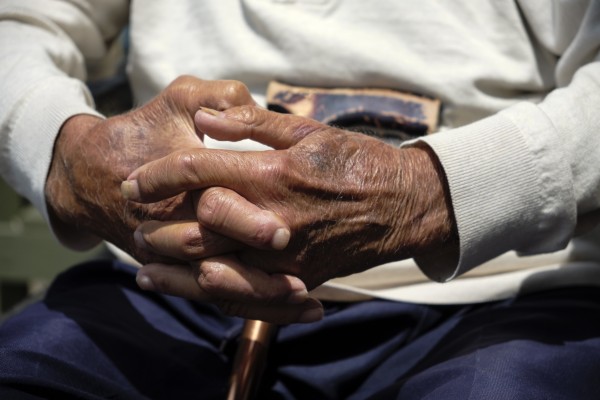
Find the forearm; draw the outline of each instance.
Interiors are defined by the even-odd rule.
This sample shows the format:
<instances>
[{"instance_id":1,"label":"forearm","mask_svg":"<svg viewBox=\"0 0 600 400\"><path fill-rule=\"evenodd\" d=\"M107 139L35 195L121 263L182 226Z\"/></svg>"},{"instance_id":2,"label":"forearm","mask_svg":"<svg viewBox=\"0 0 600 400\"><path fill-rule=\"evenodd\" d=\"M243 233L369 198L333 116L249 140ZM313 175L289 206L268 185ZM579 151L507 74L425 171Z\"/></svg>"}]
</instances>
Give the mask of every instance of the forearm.
<instances>
[{"instance_id":1,"label":"forearm","mask_svg":"<svg viewBox=\"0 0 600 400\"><path fill-rule=\"evenodd\" d=\"M45 187L45 195L49 220L57 236L65 243L74 248L85 249L98 243L100 238L93 234L87 222L92 220L90 210L85 207L86 202L82 201L87 191L73 180L72 168L82 168L78 165L73 165L72 156L79 155L86 157L85 138L103 119L96 116L81 114L69 118L63 125L55 142L52 159Z\"/></svg>"},{"instance_id":2,"label":"forearm","mask_svg":"<svg viewBox=\"0 0 600 400\"><path fill-rule=\"evenodd\" d=\"M4 179L21 194L26 197L48 218L44 194L45 183L51 161L54 142L61 127L67 119L74 115L83 114L98 115L94 110L92 98L83 82L86 78L85 63L96 57L102 57L106 42L116 29L116 25L103 29L98 28L95 21L87 17L87 13L101 15L82 3L77 8L68 3L57 2L50 7L44 2L34 1L5 1L0 8L0 90L2 97L0 104L0 145L1 149L0 171ZM78 37L70 40L69 34Z\"/></svg>"},{"instance_id":3,"label":"forearm","mask_svg":"<svg viewBox=\"0 0 600 400\"><path fill-rule=\"evenodd\" d=\"M417 142L400 150L406 152L410 152L409 162L401 168L411 172L411 177L405 190L409 192L411 196L410 208L406 210L407 216L411 216L412 220L406 217L398 218L398 222L405 221L399 228L399 237L404 239L397 241L395 245L397 249L403 249L406 243L410 240L416 241L416 246L409 253L399 257L393 257L392 261L410 257L414 258L425 274L432 280L443 281L448 268L453 268L458 262L459 248L457 227L447 179L442 166L436 154L429 146L422 142Z\"/></svg>"}]
</instances>

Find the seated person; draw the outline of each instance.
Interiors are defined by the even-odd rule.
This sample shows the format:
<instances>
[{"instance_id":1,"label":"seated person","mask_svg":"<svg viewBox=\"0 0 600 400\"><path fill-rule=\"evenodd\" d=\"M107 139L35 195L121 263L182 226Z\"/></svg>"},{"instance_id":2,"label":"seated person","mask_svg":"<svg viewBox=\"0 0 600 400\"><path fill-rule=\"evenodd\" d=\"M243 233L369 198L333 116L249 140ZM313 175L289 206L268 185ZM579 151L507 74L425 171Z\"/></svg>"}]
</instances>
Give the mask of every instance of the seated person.
<instances>
[{"instance_id":1,"label":"seated person","mask_svg":"<svg viewBox=\"0 0 600 400\"><path fill-rule=\"evenodd\" d=\"M0 326L0 398L224 398L243 317L280 323L257 398L384 399L594 398L600 387L595 376L600 363L600 329L593 323L600 310L600 259L597 217L600 206L600 118L599 3L526 1L427 3L414 1L371 4L355 1L125 2L56 1L42 6L35 0L6 0L0 8L0 169L2 176L42 212L59 241L74 249L87 249L105 239L135 258L142 269L121 261L97 261L75 267L57 278L45 297ZM441 100L437 132L396 145L297 115L285 115L266 110L266 88L273 79L302 87L392 89ZM138 108L108 119L98 113L83 82L127 23L130 27L129 79Z\"/></svg>"}]
</instances>

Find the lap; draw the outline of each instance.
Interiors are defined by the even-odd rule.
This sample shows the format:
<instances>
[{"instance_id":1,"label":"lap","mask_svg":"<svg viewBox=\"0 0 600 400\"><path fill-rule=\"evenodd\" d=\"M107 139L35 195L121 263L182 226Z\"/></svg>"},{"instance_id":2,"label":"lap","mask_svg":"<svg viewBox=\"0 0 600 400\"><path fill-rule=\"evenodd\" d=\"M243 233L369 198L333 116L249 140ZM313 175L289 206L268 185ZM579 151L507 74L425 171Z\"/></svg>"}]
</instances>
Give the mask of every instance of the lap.
<instances>
[{"instance_id":1,"label":"lap","mask_svg":"<svg viewBox=\"0 0 600 400\"><path fill-rule=\"evenodd\" d=\"M135 284L135 270L120 263L96 262L77 267L60 276L49 289L45 299L31 306L4 323L0 330L0 383L5 387L17 388L30 393L62 393L56 398L70 398L191 398L203 393L209 398L222 398L226 392L228 367L226 358L219 350L220 341L227 341L227 334L234 338L242 324L238 319L222 316L212 307L140 291Z\"/></svg>"},{"instance_id":2,"label":"lap","mask_svg":"<svg viewBox=\"0 0 600 400\"><path fill-rule=\"evenodd\" d=\"M595 399L600 391L600 383L597 378L600 367L600 325L597 321L600 310L600 289L579 287L547 291L501 302L474 307L462 316L460 322L443 337L415 369L384 389L374 398L389 399L552 399Z\"/></svg>"},{"instance_id":3,"label":"lap","mask_svg":"<svg viewBox=\"0 0 600 400\"><path fill-rule=\"evenodd\" d=\"M315 324L282 326L270 353L261 398L402 398L459 399L526 398L586 398L587 391L598 390L593 378L600 364L600 329L593 323L600 307L600 295L597 289L572 289L538 294L508 301L474 306L429 306L381 301L372 301L348 305L327 303L325 319ZM117 262L89 263L68 271L52 285L45 300L35 304L3 324L0 331L0 393L27 393L31 396L61 393L60 398L224 398L236 343L242 324L240 319L221 315L214 307L138 290L134 278L135 270Z\"/></svg>"}]
</instances>

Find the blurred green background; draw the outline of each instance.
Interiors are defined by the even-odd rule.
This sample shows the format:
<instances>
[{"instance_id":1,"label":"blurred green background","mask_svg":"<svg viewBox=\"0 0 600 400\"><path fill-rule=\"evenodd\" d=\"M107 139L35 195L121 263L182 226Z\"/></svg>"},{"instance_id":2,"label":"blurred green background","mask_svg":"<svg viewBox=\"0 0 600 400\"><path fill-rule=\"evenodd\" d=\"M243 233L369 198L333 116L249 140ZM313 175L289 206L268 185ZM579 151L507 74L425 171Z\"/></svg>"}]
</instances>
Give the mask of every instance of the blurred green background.
<instances>
[{"instance_id":1,"label":"blurred green background","mask_svg":"<svg viewBox=\"0 0 600 400\"><path fill-rule=\"evenodd\" d=\"M39 212L25 200L17 194L0 178L0 314L4 315L27 298L39 296L56 274L70 266L82 261L100 256L104 250L103 245L87 252L77 252L71 251L61 246L53 236Z\"/></svg>"}]
</instances>

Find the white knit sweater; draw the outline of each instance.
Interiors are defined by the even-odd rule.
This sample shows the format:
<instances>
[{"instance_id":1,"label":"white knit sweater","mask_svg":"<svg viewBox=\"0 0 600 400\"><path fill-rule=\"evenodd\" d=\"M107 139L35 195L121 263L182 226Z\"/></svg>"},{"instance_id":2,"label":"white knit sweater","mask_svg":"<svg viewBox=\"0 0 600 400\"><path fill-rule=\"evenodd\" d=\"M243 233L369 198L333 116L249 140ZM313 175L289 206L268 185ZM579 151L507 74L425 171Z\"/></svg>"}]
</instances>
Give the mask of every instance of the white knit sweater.
<instances>
[{"instance_id":1,"label":"white knit sweater","mask_svg":"<svg viewBox=\"0 0 600 400\"><path fill-rule=\"evenodd\" d=\"M90 95L83 84L88 70L106 55L107 46L129 20L131 45L128 69L136 100L142 104L181 74L192 74L205 79L237 79L246 83L260 102L268 82L274 79L307 86L386 87L435 96L444 102L441 132L423 139L436 151L448 178L459 233L461 254L459 265L445 265L434 274L430 266L421 266L431 279L450 282L443 284L430 282L411 260L391 264L336 281L318 289L324 297L351 299L365 295L429 303L452 303L499 299L519 292L563 285L600 284L600 243L593 235L573 242L574 228L600 208L600 2L595 0L552 1L546 0L443 1L283 0L186 0L86 1L4 0L0 6L0 169L3 177L47 215L43 192L54 140L61 124L73 114L95 113ZM255 143L217 143L207 138L207 146L260 149Z\"/></svg>"}]
</instances>

